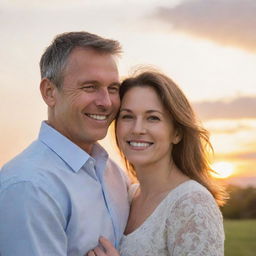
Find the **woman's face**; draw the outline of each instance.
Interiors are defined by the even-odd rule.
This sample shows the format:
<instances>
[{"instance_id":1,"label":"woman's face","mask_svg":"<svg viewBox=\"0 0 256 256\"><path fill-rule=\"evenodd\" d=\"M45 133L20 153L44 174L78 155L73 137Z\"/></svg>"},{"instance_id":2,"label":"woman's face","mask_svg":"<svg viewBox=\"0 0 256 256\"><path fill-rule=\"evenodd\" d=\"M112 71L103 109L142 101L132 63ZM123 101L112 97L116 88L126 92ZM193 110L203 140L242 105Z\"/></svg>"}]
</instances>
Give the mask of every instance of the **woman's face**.
<instances>
[{"instance_id":1,"label":"woman's face","mask_svg":"<svg viewBox=\"0 0 256 256\"><path fill-rule=\"evenodd\" d=\"M133 87L126 92L121 103L120 114L118 118L116 131L118 143L120 148L130 163L131 163L136 167L154 164L160 161L165 161L169 165L171 158L172 145L179 142L179 136L174 127L173 122L170 116L163 106L159 98L154 89L148 86L142 87Z\"/></svg>"}]
</instances>

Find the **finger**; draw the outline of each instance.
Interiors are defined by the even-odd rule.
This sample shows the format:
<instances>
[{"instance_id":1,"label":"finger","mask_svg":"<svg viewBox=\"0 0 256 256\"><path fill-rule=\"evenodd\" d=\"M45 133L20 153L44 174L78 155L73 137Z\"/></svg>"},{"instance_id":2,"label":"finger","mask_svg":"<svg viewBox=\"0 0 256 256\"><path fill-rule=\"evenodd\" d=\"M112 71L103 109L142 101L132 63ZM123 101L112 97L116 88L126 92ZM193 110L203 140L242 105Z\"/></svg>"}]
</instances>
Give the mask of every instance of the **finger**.
<instances>
[{"instance_id":1,"label":"finger","mask_svg":"<svg viewBox=\"0 0 256 256\"><path fill-rule=\"evenodd\" d=\"M105 247L108 248L114 247L110 241L106 238L102 236L99 238L100 243Z\"/></svg>"},{"instance_id":2,"label":"finger","mask_svg":"<svg viewBox=\"0 0 256 256\"><path fill-rule=\"evenodd\" d=\"M92 250L88 252L87 255L88 256L95 256L95 254L93 250Z\"/></svg>"},{"instance_id":3,"label":"finger","mask_svg":"<svg viewBox=\"0 0 256 256\"><path fill-rule=\"evenodd\" d=\"M105 253L101 248L98 247L97 246L94 250L95 255L98 256L107 256L109 255ZM113 256L115 256L114 254Z\"/></svg>"},{"instance_id":4,"label":"finger","mask_svg":"<svg viewBox=\"0 0 256 256\"><path fill-rule=\"evenodd\" d=\"M105 250L107 254L107 255L112 256L119 256L119 253L118 252L109 240L104 237L100 237L99 242L100 240L100 243Z\"/></svg>"}]
</instances>

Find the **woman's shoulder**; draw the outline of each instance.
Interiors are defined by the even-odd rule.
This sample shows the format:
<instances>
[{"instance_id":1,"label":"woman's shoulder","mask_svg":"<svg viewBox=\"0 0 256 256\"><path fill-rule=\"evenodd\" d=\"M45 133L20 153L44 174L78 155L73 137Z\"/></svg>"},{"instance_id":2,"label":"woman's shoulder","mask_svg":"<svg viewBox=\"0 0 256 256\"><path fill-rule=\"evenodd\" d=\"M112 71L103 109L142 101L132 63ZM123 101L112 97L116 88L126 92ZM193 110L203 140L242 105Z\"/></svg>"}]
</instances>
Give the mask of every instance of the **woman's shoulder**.
<instances>
[{"instance_id":1,"label":"woman's shoulder","mask_svg":"<svg viewBox=\"0 0 256 256\"><path fill-rule=\"evenodd\" d=\"M204 186L197 182L193 180L189 180L181 184L172 191L169 194L165 203L166 203L167 210L169 213L175 211L175 212L184 211L184 209L201 210L206 208L212 210L219 212L219 208L216 202L216 201L210 192Z\"/></svg>"},{"instance_id":2,"label":"woman's shoulder","mask_svg":"<svg viewBox=\"0 0 256 256\"><path fill-rule=\"evenodd\" d=\"M174 189L175 198L178 200L179 198L184 197L190 198L197 194L203 195L208 198L214 199L212 195L207 188L202 185L196 181L194 180L187 180L189 181L184 182Z\"/></svg>"},{"instance_id":3,"label":"woman's shoulder","mask_svg":"<svg viewBox=\"0 0 256 256\"><path fill-rule=\"evenodd\" d=\"M180 186L183 186L185 190L189 192L190 191L200 191L208 193L210 192L202 185L198 182L194 180L191 179L181 184Z\"/></svg>"},{"instance_id":4,"label":"woman's shoulder","mask_svg":"<svg viewBox=\"0 0 256 256\"><path fill-rule=\"evenodd\" d=\"M198 215L204 215L209 214L211 217L213 213L220 219L222 219L221 213L216 201L210 192L202 185L195 181L191 180L179 186L176 192L177 192L173 197L172 203L170 203L171 211L173 214L174 212L176 216L180 215L190 212L191 216Z\"/></svg>"}]
</instances>

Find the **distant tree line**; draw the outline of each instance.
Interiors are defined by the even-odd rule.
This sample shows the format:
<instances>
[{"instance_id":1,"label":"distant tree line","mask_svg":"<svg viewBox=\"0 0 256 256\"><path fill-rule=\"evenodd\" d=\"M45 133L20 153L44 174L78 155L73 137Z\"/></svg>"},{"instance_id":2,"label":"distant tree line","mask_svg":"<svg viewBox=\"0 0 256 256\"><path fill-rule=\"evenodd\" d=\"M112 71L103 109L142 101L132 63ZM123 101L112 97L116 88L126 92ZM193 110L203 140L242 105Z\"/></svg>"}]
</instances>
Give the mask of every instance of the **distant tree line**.
<instances>
[{"instance_id":1,"label":"distant tree line","mask_svg":"<svg viewBox=\"0 0 256 256\"><path fill-rule=\"evenodd\" d=\"M243 219L256 218L256 188L254 187L249 187L243 188L235 186L230 186L226 189L229 193L229 197L230 197L226 204L221 209L224 218L235 219Z\"/></svg>"}]
</instances>

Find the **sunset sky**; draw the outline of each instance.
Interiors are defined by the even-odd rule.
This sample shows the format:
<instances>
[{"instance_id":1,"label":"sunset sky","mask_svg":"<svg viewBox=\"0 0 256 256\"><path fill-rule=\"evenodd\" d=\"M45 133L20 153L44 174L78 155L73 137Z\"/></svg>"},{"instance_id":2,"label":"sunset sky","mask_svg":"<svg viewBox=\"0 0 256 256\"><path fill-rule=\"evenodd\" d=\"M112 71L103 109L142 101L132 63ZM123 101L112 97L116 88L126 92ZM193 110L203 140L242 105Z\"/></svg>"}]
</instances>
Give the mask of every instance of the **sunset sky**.
<instances>
[{"instance_id":1,"label":"sunset sky","mask_svg":"<svg viewBox=\"0 0 256 256\"><path fill-rule=\"evenodd\" d=\"M0 64L0 112L1 116L0 135L1 147L0 166L17 154L36 138L41 121L46 119L46 107L41 98L39 91L40 76L38 63L42 53L56 34L69 31L87 31L121 41L124 52L119 61L120 76L124 77L128 75L131 69L139 65L152 65L163 71L179 84L193 105L204 126L211 131L211 140L215 150L214 168L224 173L230 171L229 181L239 185L252 184L256 185L256 14L256 0L91 0L1 0L0 5L0 27L1 31ZM112 142L110 136L102 142L114 159L118 160L117 153L112 150Z\"/></svg>"}]
</instances>

